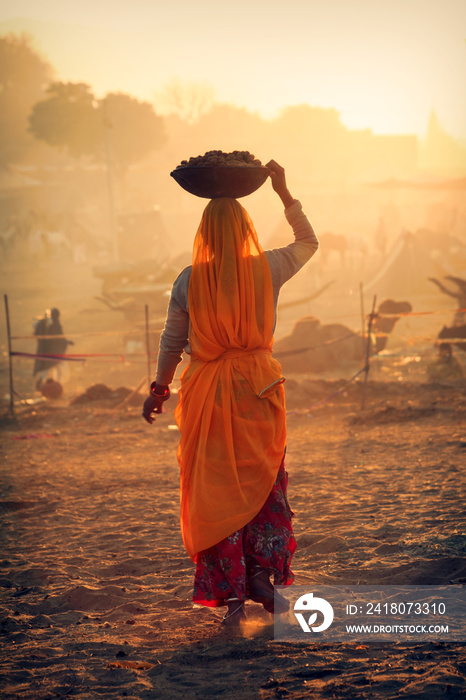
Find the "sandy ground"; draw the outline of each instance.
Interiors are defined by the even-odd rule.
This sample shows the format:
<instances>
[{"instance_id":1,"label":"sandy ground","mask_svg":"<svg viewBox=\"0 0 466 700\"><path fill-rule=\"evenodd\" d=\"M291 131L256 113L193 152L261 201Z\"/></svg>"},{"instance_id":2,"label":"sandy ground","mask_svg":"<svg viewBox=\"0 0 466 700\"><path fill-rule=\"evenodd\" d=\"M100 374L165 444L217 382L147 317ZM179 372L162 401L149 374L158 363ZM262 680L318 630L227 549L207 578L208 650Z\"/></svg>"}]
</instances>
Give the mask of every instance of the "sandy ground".
<instances>
[{"instance_id":1,"label":"sandy ground","mask_svg":"<svg viewBox=\"0 0 466 700\"><path fill-rule=\"evenodd\" d=\"M0 516L3 547L1 580L2 698L124 698L361 698L457 698L466 696L466 647L461 644L431 643L323 644L273 642L272 617L251 601L247 605L248 621L238 636L219 627L222 611L191 606L193 567L182 546L178 521L178 472L172 398L156 425L149 426L141 419L139 403L116 411L111 400L71 406L69 399L19 406L16 423L2 420ZM294 525L298 546L293 565L297 584L433 584L466 581L465 534L466 451L465 382L448 385L369 380L365 409L361 410L362 382L352 384L345 391L308 412L299 412L334 392L344 382L309 379L290 380L287 387L289 499L295 514Z\"/></svg>"},{"instance_id":2,"label":"sandy ground","mask_svg":"<svg viewBox=\"0 0 466 700\"><path fill-rule=\"evenodd\" d=\"M121 353L125 359L102 357L72 366L63 399L51 403L34 393L30 359L14 358L15 389L25 400L17 405L17 423L7 420L8 370L5 325L0 326L1 459L0 510L3 549L0 558L1 697L6 699L99 698L235 698L452 698L465 696L466 652L464 645L439 643L337 644L274 643L271 616L255 603L247 603L248 623L237 637L218 626L224 611L192 607L193 567L183 548L179 529L177 435L173 415L175 396L154 427L141 419L142 395L134 405L114 410L122 395L76 405L72 400L97 381L113 389L137 386L147 370L144 354L128 356L128 343L145 314L131 320L96 301L101 285L89 268L40 262L31 266L19 261L2 268L3 289L8 292L13 336L30 335L34 316L58 304L66 332L73 335L75 353ZM361 411L362 381L356 382L323 404L358 368L347 367L319 376L287 377L289 493L298 545L293 564L297 584L435 584L466 581L465 534L465 471L466 467L465 382L443 386L426 383L426 366L436 355L431 341L450 314L448 299L416 298L414 308L422 311L445 306L446 315L416 316L400 321L388 350L395 355L372 361L365 406ZM337 319L360 328L358 297L348 293L350 281L342 278L340 285L307 306L280 315L281 335L289 332L295 319L310 312L326 322ZM32 352L36 343L17 340L14 349ZM300 298L307 290L290 287L284 298Z\"/></svg>"}]
</instances>

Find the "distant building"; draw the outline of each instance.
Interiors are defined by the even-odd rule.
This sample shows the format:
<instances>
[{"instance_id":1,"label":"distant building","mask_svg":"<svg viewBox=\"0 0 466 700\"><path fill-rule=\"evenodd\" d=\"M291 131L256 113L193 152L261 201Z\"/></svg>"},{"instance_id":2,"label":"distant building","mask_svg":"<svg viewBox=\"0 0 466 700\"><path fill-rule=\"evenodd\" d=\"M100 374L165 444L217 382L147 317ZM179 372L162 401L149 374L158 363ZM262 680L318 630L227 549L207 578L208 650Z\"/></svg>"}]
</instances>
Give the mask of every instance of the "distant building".
<instances>
[{"instance_id":1,"label":"distant building","mask_svg":"<svg viewBox=\"0 0 466 700\"><path fill-rule=\"evenodd\" d=\"M438 119L435 110L430 113L426 137L421 143L420 156L420 163L422 168L432 171L436 171L443 174L448 173L453 174L466 172L466 148L458 140L446 133L442 127Z\"/></svg>"},{"instance_id":2,"label":"distant building","mask_svg":"<svg viewBox=\"0 0 466 700\"><path fill-rule=\"evenodd\" d=\"M416 172L418 168L419 152L419 143L416 135L378 135L369 130L351 131L348 136L353 154L354 163L353 168L353 175L357 175L372 173L386 177L400 177L410 175Z\"/></svg>"}]
</instances>

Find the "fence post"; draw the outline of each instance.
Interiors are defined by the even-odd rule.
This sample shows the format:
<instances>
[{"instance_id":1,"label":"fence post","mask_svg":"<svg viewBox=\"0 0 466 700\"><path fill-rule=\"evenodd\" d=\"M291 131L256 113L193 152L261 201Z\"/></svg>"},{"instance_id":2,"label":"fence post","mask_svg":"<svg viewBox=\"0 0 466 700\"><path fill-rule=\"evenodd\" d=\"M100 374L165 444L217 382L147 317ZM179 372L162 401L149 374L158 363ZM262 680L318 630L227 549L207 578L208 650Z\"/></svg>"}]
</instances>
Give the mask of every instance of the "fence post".
<instances>
[{"instance_id":1,"label":"fence post","mask_svg":"<svg viewBox=\"0 0 466 700\"><path fill-rule=\"evenodd\" d=\"M366 346L365 367L364 366L365 374L361 406L361 410L363 410L365 406L366 396L367 383L370 366L370 350L372 339L371 340L372 323L374 316L375 312L376 300L376 294L373 299L372 310L369 317L368 328L368 333Z\"/></svg>"},{"instance_id":2,"label":"fence post","mask_svg":"<svg viewBox=\"0 0 466 700\"><path fill-rule=\"evenodd\" d=\"M150 346L149 323L149 308L147 304L145 304L145 327L146 345L147 367L147 372L148 390L150 393L151 377L151 373L150 350Z\"/></svg>"},{"instance_id":3,"label":"fence post","mask_svg":"<svg viewBox=\"0 0 466 700\"><path fill-rule=\"evenodd\" d=\"M364 301L363 288L363 284L364 283L360 282L360 309L361 313L362 343L362 349L364 355L365 353L365 322Z\"/></svg>"},{"instance_id":4,"label":"fence post","mask_svg":"<svg viewBox=\"0 0 466 700\"><path fill-rule=\"evenodd\" d=\"M7 331L8 346L9 368L9 394L10 398L9 403L9 411L12 418L15 418L14 399L13 369L12 360L11 338L10 321L9 315L8 296L7 294L4 294L4 299L6 319Z\"/></svg>"}]
</instances>

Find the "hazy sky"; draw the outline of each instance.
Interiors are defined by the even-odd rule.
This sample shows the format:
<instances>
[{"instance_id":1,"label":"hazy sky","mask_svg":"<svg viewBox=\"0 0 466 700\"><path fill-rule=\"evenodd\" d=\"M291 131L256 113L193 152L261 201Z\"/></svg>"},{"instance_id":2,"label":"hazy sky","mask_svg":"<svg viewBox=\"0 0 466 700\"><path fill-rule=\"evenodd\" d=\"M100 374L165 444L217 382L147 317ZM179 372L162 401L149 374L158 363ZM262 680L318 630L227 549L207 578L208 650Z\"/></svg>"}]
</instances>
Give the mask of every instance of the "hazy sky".
<instances>
[{"instance_id":1,"label":"hazy sky","mask_svg":"<svg viewBox=\"0 0 466 700\"><path fill-rule=\"evenodd\" d=\"M212 85L218 101L233 102L271 117L285 105L305 103L338 109L344 124L351 128L370 128L377 133L425 133L429 112L434 108L444 128L452 135L466 139L466 0L236 0L228 4L217 0L65 0L0 0L0 33L24 28L36 34L37 45L54 66L60 80L89 82L98 96L116 89L150 101L171 78Z\"/></svg>"}]
</instances>

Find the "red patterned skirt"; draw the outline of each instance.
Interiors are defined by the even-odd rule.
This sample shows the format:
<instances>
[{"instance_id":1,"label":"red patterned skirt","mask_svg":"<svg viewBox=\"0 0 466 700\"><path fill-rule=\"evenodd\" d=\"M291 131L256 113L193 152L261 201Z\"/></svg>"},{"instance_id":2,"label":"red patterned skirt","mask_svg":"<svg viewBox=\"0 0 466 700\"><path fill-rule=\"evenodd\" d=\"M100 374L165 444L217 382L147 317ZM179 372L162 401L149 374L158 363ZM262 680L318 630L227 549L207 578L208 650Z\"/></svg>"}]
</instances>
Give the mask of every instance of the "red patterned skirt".
<instances>
[{"instance_id":1,"label":"red patterned skirt","mask_svg":"<svg viewBox=\"0 0 466 700\"><path fill-rule=\"evenodd\" d=\"M245 526L213 546L197 554L193 599L195 603L211 607L226 605L226 598L235 597L243 601L249 597L248 572L255 566L261 566L273 574L274 585L289 585L295 580L289 565L296 547L291 524L292 512L288 503L286 494L289 474L285 471L283 458L276 480L264 505L258 514Z\"/></svg>"}]
</instances>

